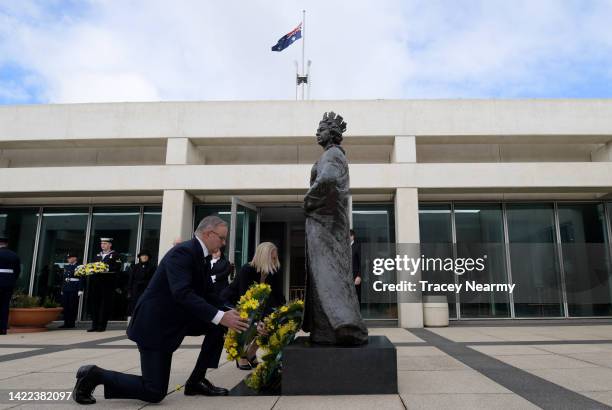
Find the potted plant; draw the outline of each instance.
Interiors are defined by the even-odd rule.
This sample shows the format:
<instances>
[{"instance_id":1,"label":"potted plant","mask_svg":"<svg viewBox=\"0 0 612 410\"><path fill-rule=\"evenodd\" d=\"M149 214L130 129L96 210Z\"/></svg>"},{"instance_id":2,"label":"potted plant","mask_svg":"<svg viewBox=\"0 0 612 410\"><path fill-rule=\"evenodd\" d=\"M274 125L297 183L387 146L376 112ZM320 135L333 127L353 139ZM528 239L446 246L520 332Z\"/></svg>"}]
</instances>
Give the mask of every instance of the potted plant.
<instances>
[{"instance_id":1,"label":"potted plant","mask_svg":"<svg viewBox=\"0 0 612 410\"><path fill-rule=\"evenodd\" d=\"M46 325L57 319L62 311L63 308L51 298L47 297L42 302L39 297L30 296L19 291L14 293L11 299L9 314L9 333L16 333L37 332L48 331Z\"/></svg>"}]
</instances>

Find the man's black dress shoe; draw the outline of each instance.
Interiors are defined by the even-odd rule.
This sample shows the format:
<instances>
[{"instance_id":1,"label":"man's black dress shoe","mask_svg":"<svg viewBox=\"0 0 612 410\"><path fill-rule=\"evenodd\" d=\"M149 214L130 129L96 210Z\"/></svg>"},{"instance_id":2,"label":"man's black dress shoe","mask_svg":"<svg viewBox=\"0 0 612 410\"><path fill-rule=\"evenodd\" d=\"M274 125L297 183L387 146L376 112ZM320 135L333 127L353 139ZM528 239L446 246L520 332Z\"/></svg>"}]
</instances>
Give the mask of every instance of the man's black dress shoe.
<instances>
[{"instance_id":1,"label":"man's black dress shoe","mask_svg":"<svg viewBox=\"0 0 612 410\"><path fill-rule=\"evenodd\" d=\"M96 403L96 399L93 396L93 392L97 386L96 373L99 369L96 365L86 365L79 368L76 375L77 380L73 392L73 399L80 404L92 404Z\"/></svg>"},{"instance_id":2,"label":"man's black dress shoe","mask_svg":"<svg viewBox=\"0 0 612 410\"><path fill-rule=\"evenodd\" d=\"M227 389L215 386L210 382L206 378L202 381L197 383L192 383L188 381L185 386L184 394L188 396L198 395L213 396L224 396L228 395L229 391Z\"/></svg>"},{"instance_id":3,"label":"man's black dress shoe","mask_svg":"<svg viewBox=\"0 0 612 410\"><path fill-rule=\"evenodd\" d=\"M90 328L92 329L88 329L87 332L95 332L98 330L94 328Z\"/></svg>"}]
</instances>

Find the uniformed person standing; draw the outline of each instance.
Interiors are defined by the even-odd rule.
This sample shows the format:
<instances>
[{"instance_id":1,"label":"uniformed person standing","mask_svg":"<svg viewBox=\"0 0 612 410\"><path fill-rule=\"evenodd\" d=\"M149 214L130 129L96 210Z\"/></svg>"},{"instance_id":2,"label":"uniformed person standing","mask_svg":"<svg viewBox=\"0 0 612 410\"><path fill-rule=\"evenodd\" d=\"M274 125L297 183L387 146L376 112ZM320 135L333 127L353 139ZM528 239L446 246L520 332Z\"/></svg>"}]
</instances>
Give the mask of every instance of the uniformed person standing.
<instances>
[{"instance_id":1,"label":"uniformed person standing","mask_svg":"<svg viewBox=\"0 0 612 410\"><path fill-rule=\"evenodd\" d=\"M67 262L64 266L62 289L61 289L64 320L64 324L58 328L74 328L77 315L79 298L83 293L84 284L82 279L74 275L77 266L78 257L76 253L69 253L67 256Z\"/></svg>"},{"instance_id":2,"label":"uniformed person standing","mask_svg":"<svg viewBox=\"0 0 612 410\"><path fill-rule=\"evenodd\" d=\"M90 332L102 332L106 330L107 325L112 307L113 293L117 284L118 275L122 266L119 254L112 249L113 238L103 237L100 241L101 252L96 255L93 262L105 262L109 267L108 272L94 274L89 277L89 308L92 318L92 327L86 331Z\"/></svg>"},{"instance_id":3,"label":"uniformed person standing","mask_svg":"<svg viewBox=\"0 0 612 410\"><path fill-rule=\"evenodd\" d=\"M0 335L6 335L8 326L9 305L15 285L21 270L20 260L17 254L7 248L8 244L8 238L0 234Z\"/></svg>"},{"instance_id":4,"label":"uniformed person standing","mask_svg":"<svg viewBox=\"0 0 612 410\"><path fill-rule=\"evenodd\" d=\"M138 300L144 292L157 268L156 263L152 261L150 252L146 250L141 250L137 256L139 262L132 264L130 272L127 289L128 297L128 308L127 313L128 319L128 323Z\"/></svg>"}]
</instances>

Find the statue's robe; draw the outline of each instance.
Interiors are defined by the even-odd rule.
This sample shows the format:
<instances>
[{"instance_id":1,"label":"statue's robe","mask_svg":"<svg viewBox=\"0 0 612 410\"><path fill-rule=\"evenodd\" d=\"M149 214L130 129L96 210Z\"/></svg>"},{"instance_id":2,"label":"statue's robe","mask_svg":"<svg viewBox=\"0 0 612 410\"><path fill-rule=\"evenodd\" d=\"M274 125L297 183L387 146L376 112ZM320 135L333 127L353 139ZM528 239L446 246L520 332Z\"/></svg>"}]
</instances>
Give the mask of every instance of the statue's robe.
<instances>
[{"instance_id":1,"label":"statue's robe","mask_svg":"<svg viewBox=\"0 0 612 410\"><path fill-rule=\"evenodd\" d=\"M304 199L306 239L306 263L307 273L306 296L303 330L310 332L310 340L315 343L341 345L358 345L368 342L368 332L360 313L351 267L350 229L348 211L349 179L348 166L344 150L336 145L331 145L324 152L320 158L313 166L311 173L310 188Z\"/></svg>"}]
</instances>

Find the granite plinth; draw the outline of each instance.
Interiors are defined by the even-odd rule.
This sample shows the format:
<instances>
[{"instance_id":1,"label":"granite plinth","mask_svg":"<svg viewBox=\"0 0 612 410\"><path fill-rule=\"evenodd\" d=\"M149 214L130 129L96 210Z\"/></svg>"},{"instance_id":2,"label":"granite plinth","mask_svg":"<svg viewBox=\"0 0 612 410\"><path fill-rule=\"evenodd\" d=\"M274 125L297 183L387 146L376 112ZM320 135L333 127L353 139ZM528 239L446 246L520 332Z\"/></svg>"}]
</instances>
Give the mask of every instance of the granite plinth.
<instances>
[{"instance_id":1,"label":"granite plinth","mask_svg":"<svg viewBox=\"0 0 612 410\"><path fill-rule=\"evenodd\" d=\"M319 345L310 343L308 337L300 337L284 349L283 356L282 387L282 395L343 395L376 394L397 394L397 356L395 346L384 336L369 336L369 343L359 346L345 346Z\"/></svg>"}]
</instances>

